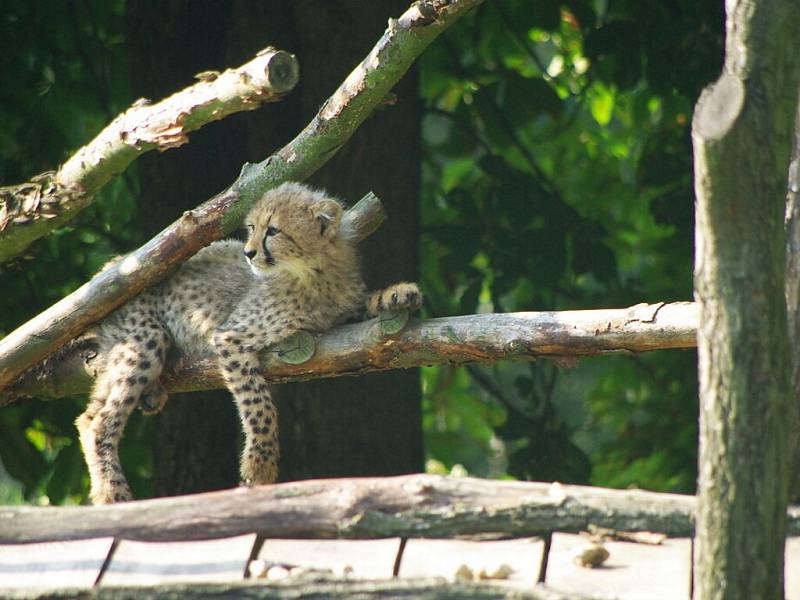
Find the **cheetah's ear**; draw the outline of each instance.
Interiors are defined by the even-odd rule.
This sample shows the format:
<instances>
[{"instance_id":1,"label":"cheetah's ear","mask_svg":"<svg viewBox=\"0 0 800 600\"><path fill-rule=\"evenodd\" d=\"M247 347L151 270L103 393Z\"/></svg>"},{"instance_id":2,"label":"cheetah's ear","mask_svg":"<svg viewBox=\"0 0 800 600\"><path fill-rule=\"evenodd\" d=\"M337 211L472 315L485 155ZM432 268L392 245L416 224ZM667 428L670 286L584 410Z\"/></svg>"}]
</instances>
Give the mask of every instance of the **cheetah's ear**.
<instances>
[{"instance_id":1,"label":"cheetah's ear","mask_svg":"<svg viewBox=\"0 0 800 600\"><path fill-rule=\"evenodd\" d=\"M333 199L325 199L311 205L309 209L312 215L316 220L320 229L320 235L324 237L333 237L337 231L343 210L341 205Z\"/></svg>"}]
</instances>

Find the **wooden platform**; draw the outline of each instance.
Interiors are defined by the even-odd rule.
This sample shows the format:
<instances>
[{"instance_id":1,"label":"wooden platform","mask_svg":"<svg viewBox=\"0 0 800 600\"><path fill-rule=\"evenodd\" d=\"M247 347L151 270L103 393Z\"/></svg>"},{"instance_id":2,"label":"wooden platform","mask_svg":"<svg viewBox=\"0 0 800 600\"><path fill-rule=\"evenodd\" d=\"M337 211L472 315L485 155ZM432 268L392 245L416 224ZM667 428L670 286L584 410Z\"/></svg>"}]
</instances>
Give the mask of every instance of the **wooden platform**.
<instances>
[{"instance_id":1,"label":"wooden platform","mask_svg":"<svg viewBox=\"0 0 800 600\"><path fill-rule=\"evenodd\" d=\"M336 598L355 592L370 596L390 596L401 593L427 597L458 589L475 597L566 598L689 599L691 548L688 538L668 539L658 545L613 541L603 542L610 555L601 568L578 567L573 558L590 542L584 535L553 534L544 586L536 584L545 543L537 538L485 542L411 539L403 545L399 538L365 541L257 539L255 534L205 541L175 542L142 542L105 538L53 543L0 545L0 598L72 597L81 590L93 589L93 597L121 597L133 594L143 597L182 597L234 590L245 585L251 597L302 597L304 589ZM787 543L786 598L800 600L800 538L788 538Z\"/></svg>"}]
</instances>

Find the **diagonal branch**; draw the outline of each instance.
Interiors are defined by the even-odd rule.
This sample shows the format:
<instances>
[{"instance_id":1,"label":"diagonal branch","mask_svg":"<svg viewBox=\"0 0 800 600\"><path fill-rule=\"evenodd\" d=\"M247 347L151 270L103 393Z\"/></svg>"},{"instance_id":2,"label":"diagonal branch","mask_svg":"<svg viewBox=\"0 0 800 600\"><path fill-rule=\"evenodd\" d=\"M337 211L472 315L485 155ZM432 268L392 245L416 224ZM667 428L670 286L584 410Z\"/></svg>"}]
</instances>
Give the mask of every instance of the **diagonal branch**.
<instances>
[{"instance_id":1,"label":"diagonal branch","mask_svg":"<svg viewBox=\"0 0 800 600\"><path fill-rule=\"evenodd\" d=\"M142 98L116 118L88 144L80 149L55 172L44 173L22 184L0 188L0 263L20 254L33 242L71 219L92 202L95 195L104 185L142 154L153 149L164 151L188 143L187 133L234 113L258 108L262 103L279 100L296 85L298 78L297 58L286 52L267 47L249 62L221 73L209 72L196 76L202 80L155 104Z\"/></svg>"},{"instance_id":2,"label":"diagonal branch","mask_svg":"<svg viewBox=\"0 0 800 600\"><path fill-rule=\"evenodd\" d=\"M415 322L396 335L383 335L378 320L343 326L317 337L317 347L313 358L301 364L288 364L280 361L268 349L261 354L267 377L273 383L358 374L381 370L441 364L488 363L500 360L534 360L540 357L551 357L566 365L575 357L617 352L639 352L657 349L694 347L697 322L697 305L688 302L637 305L630 308L555 312L529 312L459 316ZM59 363L46 379L27 378L11 390L10 396L28 396L58 397L88 391L95 371L91 355L76 354ZM170 391L193 391L224 386L215 361L207 359L181 367L175 372L173 364L164 375L163 382ZM185 362L178 356L177 365Z\"/></svg>"},{"instance_id":3,"label":"diagonal branch","mask_svg":"<svg viewBox=\"0 0 800 600\"><path fill-rule=\"evenodd\" d=\"M284 181L304 179L330 159L374 109L382 103L386 95L428 45L452 23L483 0L423 0L415 3L397 19L390 20L387 30L372 50L325 103L309 125L289 144L259 164L246 164L237 180L227 189L183 216L143 246L101 273L77 290L11 333L0 342L0 390L4 389L22 373L143 289L164 277L173 267L213 241L222 238L238 226L244 214L255 200L267 190Z\"/></svg>"}]
</instances>

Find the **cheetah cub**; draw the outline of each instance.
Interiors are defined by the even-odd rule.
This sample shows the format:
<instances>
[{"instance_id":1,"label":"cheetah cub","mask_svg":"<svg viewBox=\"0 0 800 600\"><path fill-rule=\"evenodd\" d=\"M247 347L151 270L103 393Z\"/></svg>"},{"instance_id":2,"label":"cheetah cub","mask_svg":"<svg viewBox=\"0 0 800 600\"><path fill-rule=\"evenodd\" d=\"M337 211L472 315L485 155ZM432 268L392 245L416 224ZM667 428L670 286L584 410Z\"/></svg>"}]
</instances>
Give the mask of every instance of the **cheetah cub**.
<instances>
[{"instance_id":1,"label":"cheetah cub","mask_svg":"<svg viewBox=\"0 0 800 600\"><path fill-rule=\"evenodd\" d=\"M128 417L137 406L150 413L159 411L168 397L159 379L169 347L176 348L189 360L211 355L216 356L225 382L236 403L246 438L239 471L245 484L269 484L277 479L279 454L277 412L260 366L258 352L302 330L321 331L366 312L371 315L390 308L418 309L423 299L415 283L399 283L368 296L359 271L356 243L351 233L340 226L343 209L338 201L299 183L286 183L264 195L253 207L245 222L250 234L246 243L230 240L215 242L188 260L168 279L136 296L93 329L101 366L87 409L76 421L91 480L91 499L96 505L133 499L119 460L118 447Z\"/></svg>"}]
</instances>

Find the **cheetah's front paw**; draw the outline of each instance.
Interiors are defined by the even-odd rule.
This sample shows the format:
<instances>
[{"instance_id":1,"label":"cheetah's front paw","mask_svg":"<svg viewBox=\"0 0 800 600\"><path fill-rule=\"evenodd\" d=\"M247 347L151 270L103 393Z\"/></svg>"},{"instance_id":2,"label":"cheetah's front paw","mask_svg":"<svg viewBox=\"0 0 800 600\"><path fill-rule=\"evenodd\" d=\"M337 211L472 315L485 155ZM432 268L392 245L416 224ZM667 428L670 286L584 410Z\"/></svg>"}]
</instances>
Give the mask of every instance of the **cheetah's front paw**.
<instances>
[{"instance_id":1,"label":"cheetah's front paw","mask_svg":"<svg viewBox=\"0 0 800 600\"><path fill-rule=\"evenodd\" d=\"M418 309L422 305L423 297L416 283L401 282L390 286L385 289L375 293L370 298L367 305L368 312L371 316L375 316L382 312L404 309L411 311Z\"/></svg>"},{"instance_id":2,"label":"cheetah's front paw","mask_svg":"<svg viewBox=\"0 0 800 600\"><path fill-rule=\"evenodd\" d=\"M252 487L258 485L274 484L278 478L278 470L277 465L274 461L252 460L252 459L242 464L240 470L241 478L240 485L247 487Z\"/></svg>"},{"instance_id":3,"label":"cheetah's front paw","mask_svg":"<svg viewBox=\"0 0 800 600\"><path fill-rule=\"evenodd\" d=\"M90 488L90 499L93 505L111 504L121 502L133 501L133 496L127 482L104 482Z\"/></svg>"}]
</instances>

